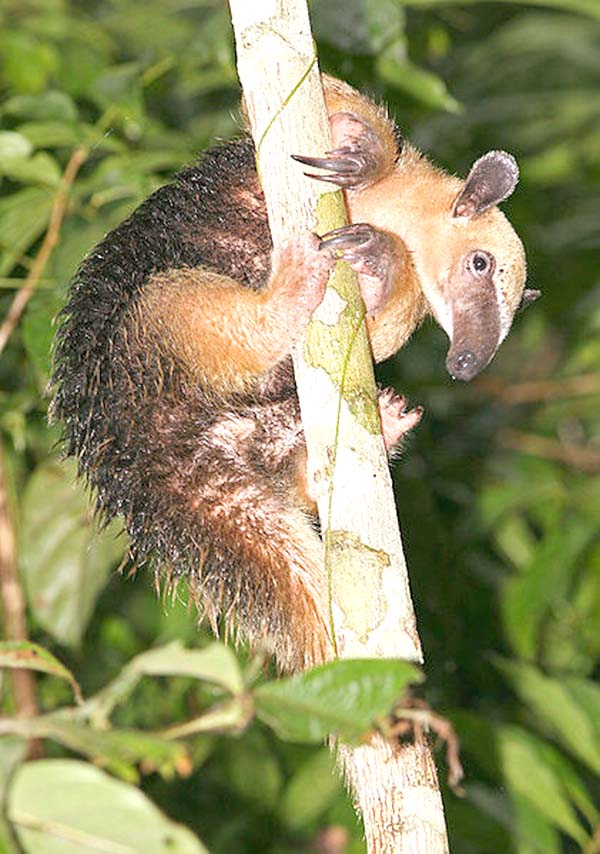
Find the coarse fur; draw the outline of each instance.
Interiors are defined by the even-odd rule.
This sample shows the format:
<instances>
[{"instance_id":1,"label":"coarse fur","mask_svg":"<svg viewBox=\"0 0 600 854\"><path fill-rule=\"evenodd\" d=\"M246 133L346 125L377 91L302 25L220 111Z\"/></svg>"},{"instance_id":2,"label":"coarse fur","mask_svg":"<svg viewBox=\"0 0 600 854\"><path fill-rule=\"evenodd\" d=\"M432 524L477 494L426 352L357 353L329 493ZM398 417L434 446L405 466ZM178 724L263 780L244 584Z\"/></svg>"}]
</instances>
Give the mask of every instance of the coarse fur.
<instances>
[{"instance_id":1,"label":"coarse fur","mask_svg":"<svg viewBox=\"0 0 600 854\"><path fill-rule=\"evenodd\" d=\"M291 242L274 255L251 140L244 139L215 148L156 192L88 254L76 274L60 322L56 343L51 416L64 424L65 454L77 457L79 470L93 489L98 510L106 520L122 516L129 537L131 557L135 564L147 563L172 579L185 578L210 621L273 649L282 668L299 668L325 659L330 649L322 555L305 481L305 448L289 352L321 298L334 255L310 235ZM385 248L379 266L368 256L358 263L364 280L380 280L385 299L369 312L368 329L375 359L382 360L398 350L425 315L433 313L452 338L459 322L476 331L459 335L462 349L451 364L459 364L477 347L478 371L500 343L498 287L486 273L482 320L455 295L463 286L476 304L482 284L463 259L483 243L507 262L502 265L506 294L502 309L511 320L524 285L524 263L519 241L495 206L473 219L449 214L464 183L434 168L401 138L384 111L343 83L326 78L326 93L335 145L367 149L366 166L346 195L352 221L368 223L382 231ZM403 431L397 425L403 408L383 394L382 410L394 441ZM421 418L415 409L406 420L407 429Z\"/></svg>"}]
</instances>

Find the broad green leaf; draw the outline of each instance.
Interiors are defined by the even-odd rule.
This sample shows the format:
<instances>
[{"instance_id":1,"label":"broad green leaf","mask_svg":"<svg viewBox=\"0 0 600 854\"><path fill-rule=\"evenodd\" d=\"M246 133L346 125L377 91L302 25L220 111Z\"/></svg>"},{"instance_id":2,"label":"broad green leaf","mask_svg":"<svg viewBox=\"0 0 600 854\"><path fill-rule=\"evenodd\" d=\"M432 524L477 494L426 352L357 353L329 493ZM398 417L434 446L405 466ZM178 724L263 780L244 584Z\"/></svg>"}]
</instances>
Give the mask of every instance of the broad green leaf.
<instances>
[{"instance_id":1,"label":"broad green leaf","mask_svg":"<svg viewBox=\"0 0 600 854\"><path fill-rule=\"evenodd\" d=\"M39 40L24 29L14 29L4 28L0 33L0 51L3 61L2 73L4 85L8 87L9 91L26 94L39 92L43 89L51 75L59 64L58 54L53 46L47 42Z\"/></svg>"},{"instance_id":2,"label":"broad green leaf","mask_svg":"<svg viewBox=\"0 0 600 854\"><path fill-rule=\"evenodd\" d=\"M167 818L144 794L134 787L110 777L99 769L80 761L51 759L23 764L18 771L11 789L8 816L15 828L21 845L30 854L91 854L94 850L116 854L203 854L207 851L190 831Z\"/></svg>"},{"instance_id":3,"label":"broad green leaf","mask_svg":"<svg viewBox=\"0 0 600 854\"><path fill-rule=\"evenodd\" d=\"M134 659L130 664L133 669L145 675L161 675L186 676L215 683L234 694L239 692L244 688L238 660L232 650L222 643L214 641L202 649L186 649L177 641L166 646L151 650Z\"/></svg>"},{"instance_id":4,"label":"broad green leaf","mask_svg":"<svg viewBox=\"0 0 600 854\"><path fill-rule=\"evenodd\" d=\"M567 520L564 525L552 528L538 546L533 561L518 574L513 575L508 581L503 592L502 605L505 629L512 646L521 657L532 658L536 652L540 629L552 603L559 601L566 595L578 562L598 531L599 523L596 518L583 516Z\"/></svg>"},{"instance_id":5,"label":"broad green leaf","mask_svg":"<svg viewBox=\"0 0 600 854\"><path fill-rule=\"evenodd\" d=\"M328 808L333 800L339 793L341 785L331 753L324 747L317 752L298 769L286 787L279 805L278 813L285 825L292 830L298 830L319 818Z\"/></svg>"},{"instance_id":6,"label":"broad green leaf","mask_svg":"<svg viewBox=\"0 0 600 854\"><path fill-rule=\"evenodd\" d=\"M62 289L56 287L37 290L28 304L21 323L21 328L24 344L33 363L39 372L44 385L49 378L51 366L51 347L54 335L56 331L53 325L53 321L64 303L64 295Z\"/></svg>"},{"instance_id":7,"label":"broad green leaf","mask_svg":"<svg viewBox=\"0 0 600 854\"><path fill-rule=\"evenodd\" d=\"M31 121L18 126L18 131L34 148L47 148L66 147L73 148L79 145L84 145L97 150L122 151L126 149L126 145L114 135L106 133L92 125L79 122L37 121Z\"/></svg>"},{"instance_id":8,"label":"broad green leaf","mask_svg":"<svg viewBox=\"0 0 600 854\"><path fill-rule=\"evenodd\" d=\"M75 481L75 465L50 462L38 467L27 483L22 499L19 558L29 602L37 620L59 642L72 646L79 644L93 610L95 601L123 552L123 540L117 536L119 526L111 525L106 531L98 532L92 522L89 498L80 482Z\"/></svg>"},{"instance_id":9,"label":"broad green leaf","mask_svg":"<svg viewBox=\"0 0 600 854\"><path fill-rule=\"evenodd\" d=\"M98 694L85 704L92 709L91 713L99 720L106 719L118 703L122 703L131 695L142 676L185 676L210 682L217 685L235 695L243 690L242 674L237 660L233 652L222 643L212 642L203 649L186 649L177 641L165 646L150 650L132 659L116 678Z\"/></svg>"},{"instance_id":10,"label":"broad green leaf","mask_svg":"<svg viewBox=\"0 0 600 854\"><path fill-rule=\"evenodd\" d=\"M15 770L20 763L25 760L27 753L27 742L22 738L11 736L4 736L0 741L0 854L23 854L18 849L9 825L6 814L8 790Z\"/></svg>"},{"instance_id":11,"label":"broad green leaf","mask_svg":"<svg viewBox=\"0 0 600 854\"><path fill-rule=\"evenodd\" d=\"M53 203L53 194L46 189L29 187L0 199L0 276L6 275L45 230L48 223Z\"/></svg>"},{"instance_id":12,"label":"broad green leaf","mask_svg":"<svg viewBox=\"0 0 600 854\"><path fill-rule=\"evenodd\" d=\"M593 725L596 738L600 738L600 685L588 679L579 678L575 676L566 676L563 681L567 689L575 700L579 705L581 709L585 711L590 721Z\"/></svg>"},{"instance_id":13,"label":"broad green leaf","mask_svg":"<svg viewBox=\"0 0 600 854\"><path fill-rule=\"evenodd\" d=\"M55 159L48 152L41 151L28 158L12 158L0 163L0 172L16 182L28 184L38 184L51 187L56 187L60 184L61 172L59 165Z\"/></svg>"},{"instance_id":14,"label":"broad green leaf","mask_svg":"<svg viewBox=\"0 0 600 854\"><path fill-rule=\"evenodd\" d=\"M35 148L47 148L67 146L76 147L82 140L82 135L77 125L73 123L54 121L32 121L20 125L18 129L20 134Z\"/></svg>"},{"instance_id":15,"label":"broad green leaf","mask_svg":"<svg viewBox=\"0 0 600 854\"><path fill-rule=\"evenodd\" d=\"M589 840L571 804L555 765L550 765L545 759L545 751L550 748L534 736L516 726L498 727L496 743L502 772L509 790L529 800L549 822L571 837L582 846Z\"/></svg>"},{"instance_id":16,"label":"broad green leaf","mask_svg":"<svg viewBox=\"0 0 600 854\"><path fill-rule=\"evenodd\" d=\"M2 112L15 118L44 122L54 122L66 124L76 121L78 116L78 109L72 98L64 92L56 90L49 90L43 93L34 95L21 95L12 97L5 101L2 107Z\"/></svg>"},{"instance_id":17,"label":"broad green leaf","mask_svg":"<svg viewBox=\"0 0 600 854\"><path fill-rule=\"evenodd\" d=\"M245 733L243 738L230 741L227 746L224 764L228 783L241 798L265 812L274 810L284 781L284 775L281 762L269 733L255 727ZM256 786L259 779L260 785Z\"/></svg>"},{"instance_id":18,"label":"broad green leaf","mask_svg":"<svg viewBox=\"0 0 600 854\"><path fill-rule=\"evenodd\" d=\"M546 742L540 742L539 746L542 757L548 766L553 769L555 775L561 782L563 788L569 799L586 819L591 827L595 827L599 823L600 817L599 809L594 803L591 796L586 787L580 771L565 755Z\"/></svg>"},{"instance_id":19,"label":"broad green leaf","mask_svg":"<svg viewBox=\"0 0 600 854\"><path fill-rule=\"evenodd\" d=\"M581 704L567 682L546 676L535 666L520 662L496 659L496 665L510 682L516 692L534 714L575 756L595 773L600 775L600 733L598 725L600 718L600 698L592 715ZM597 689L600 697L600 689L593 684L592 689ZM584 680L578 680L579 685L585 684Z\"/></svg>"},{"instance_id":20,"label":"broad green leaf","mask_svg":"<svg viewBox=\"0 0 600 854\"><path fill-rule=\"evenodd\" d=\"M179 772L187 773L190 767L189 758L184 746L159 734L132 729L97 729L90 727L79 709L74 712L69 710L31 718L4 718L2 722L2 732L29 739L51 739L76 752L80 753L129 782L138 782L139 774L136 766L140 764L145 772L156 771L167 779Z\"/></svg>"},{"instance_id":21,"label":"broad green leaf","mask_svg":"<svg viewBox=\"0 0 600 854\"><path fill-rule=\"evenodd\" d=\"M412 63L406 56L403 41L397 41L389 46L377 56L377 65L378 71L382 78L391 85L400 89L424 104L434 109L442 109L452 112L459 112L461 107L458 101L449 93L443 80L431 72L421 68Z\"/></svg>"},{"instance_id":22,"label":"broad green leaf","mask_svg":"<svg viewBox=\"0 0 600 854\"><path fill-rule=\"evenodd\" d=\"M276 731L282 739L301 742L316 742L333 733L346 741L356 741L372 727L376 719L390 713L395 702L399 700L409 684L421 681L423 677L416 667L406 662L389 659L336 661L287 678L259 686L253 691L257 716Z\"/></svg>"},{"instance_id":23,"label":"broad green leaf","mask_svg":"<svg viewBox=\"0 0 600 854\"><path fill-rule=\"evenodd\" d=\"M513 792L508 793L505 789L493 789L480 783L473 783L466 786L466 797L484 813L494 819L516 839L519 854L559 854L562 850L560 836L553 823L544 815L527 799Z\"/></svg>"},{"instance_id":24,"label":"broad green leaf","mask_svg":"<svg viewBox=\"0 0 600 854\"><path fill-rule=\"evenodd\" d=\"M43 672L63 679L69 682L75 696L78 701L82 700L80 688L73 674L50 652L38 644L26 641L1 641L0 646L0 667L27 669L39 672Z\"/></svg>"},{"instance_id":25,"label":"broad green leaf","mask_svg":"<svg viewBox=\"0 0 600 854\"><path fill-rule=\"evenodd\" d=\"M7 161L16 159L20 160L28 158L32 151L33 146L27 138L20 133L9 131L0 131L0 170L3 168Z\"/></svg>"}]
</instances>

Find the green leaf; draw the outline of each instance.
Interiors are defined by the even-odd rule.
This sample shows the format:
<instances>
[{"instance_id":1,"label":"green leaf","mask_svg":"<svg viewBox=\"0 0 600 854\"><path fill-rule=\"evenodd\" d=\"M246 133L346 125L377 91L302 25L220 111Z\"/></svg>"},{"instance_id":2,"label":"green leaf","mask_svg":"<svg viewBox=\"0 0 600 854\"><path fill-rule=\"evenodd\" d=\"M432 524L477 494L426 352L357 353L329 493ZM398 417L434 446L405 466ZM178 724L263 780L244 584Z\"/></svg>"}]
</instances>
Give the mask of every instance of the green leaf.
<instances>
[{"instance_id":1,"label":"green leaf","mask_svg":"<svg viewBox=\"0 0 600 854\"><path fill-rule=\"evenodd\" d=\"M406 662L389 659L363 659L336 661L296 675L290 678L271 682L255 689L254 696L257 716L276 731L280 738L300 742L316 742L333 733L346 741L356 741L372 727L377 718L389 714L395 702L399 700L409 684L421 681L423 677L416 667Z\"/></svg>"},{"instance_id":2,"label":"green leaf","mask_svg":"<svg viewBox=\"0 0 600 854\"><path fill-rule=\"evenodd\" d=\"M49 90L43 93L35 95L25 95L15 96L5 101L2 108L3 113L15 118L43 122L72 123L78 119L78 109L72 98L63 91Z\"/></svg>"},{"instance_id":3,"label":"green leaf","mask_svg":"<svg viewBox=\"0 0 600 854\"><path fill-rule=\"evenodd\" d=\"M18 849L10 826L7 819L6 812L8 792L12 777L19 764L27 757L27 742L21 738L10 736L4 736L0 741L0 854L23 854Z\"/></svg>"},{"instance_id":4,"label":"green leaf","mask_svg":"<svg viewBox=\"0 0 600 854\"><path fill-rule=\"evenodd\" d=\"M40 41L25 30L11 29L0 30L0 50L3 60L3 80L10 90L19 93L37 93L43 89L52 73L57 67L59 63L58 54L52 45Z\"/></svg>"},{"instance_id":5,"label":"green leaf","mask_svg":"<svg viewBox=\"0 0 600 854\"><path fill-rule=\"evenodd\" d=\"M84 755L130 782L138 782L139 776L136 765L142 762L145 771L157 771L164 777L172 777L181 768L187 771L190 765L185 746L161 735L133 729L96 729L88 725L83 715L84 709L80 708L75 710L65 710L52 714L28 718L2 718L2 732L27 738L51 739L74 751Z\"/></svg>"},{"instance_id":6,"label":"green leaf","mask_svg":"<svg viewBox=\"0 0 600 854\"><path fill-rule=\"evenodd\" d=\"M473 783L466 786L466 797L483 813L493 818L520 843L518 850L521 854L561 854L562 849L560 835L552 823L527 799L513 792L509 795L504 791L500 791L479 783Z\"/></svg>"},{"instance_id":7,"label":"green leaf","mask_svg":"<svg viewBox=\"0 0 600 854\"><path fill-rule=\"evenodd\" d=\"M15 159L19 160L28 158L32 151L32 146L29 140L20 133L9 131L0 131L0 169L2 169L7 160L11 160Z\"/></svg>"},{"instance_id":8,"label":"green leaf","mask_svg":"<svg viewBox=\"0 0 600 854\"><path fill-rule=\"evenodd\" d=\"M64 679L68 681L78 702L82 701L80 688L72 673L53 655L47 650L38 644L26 641L2 641L0 645L0 667L32 670L49 674Z\"/></svg>"},{"instance_id":9,"label":"green leaf","mask_svg":"<svg viewBox=\"0 0 600 854\"><path fill-rule=\"evenodd\" d=\"M217 685L235 695L243 691L243 680L238 662L233 652L222 643L212 642L203 649L186 649L177 641L170 644L151 650L133 658L114 680L86 704L91 710L91 714L101 721L109 716L114 706L125 701L133 691L143 676L186 676L210 682Z\"/></svg>"},{"instance_id":10,"label":"green leaf","mask_svg":"<svg viewBox=\"0 0 600 854\"><path fill-rule=\"evenodd\" d=\"M92 522L89 500L81 483L75 480L75 464L50 462L39 466L28 481L22 497L19 558L29 602L37 620L59 642L73 646L79 643L92 613L96 599L123 552L123 541L117 537L118 526L112 525L100 534Z\"/></svg>"},{"instance_id":11,"label":"green leaf","mask_svg":"<svg viewBox=\"0 0 600 854\"><path fill-rule=\"evenodd\" d=\"M518 574L513 575L506 584L503 594L502 607L505 628L509 639L514 649L521 658L533 658L536 652L539 635L543 622L553 603L561 601L566 595L578 562L598 531L598 519L583 516L570 519L567 524L550 529L536 550L533 561Z\"/></svg>"},{"instance_id":12,"label":"green leaf","mask_svg":"<svg viewBox=\"0 0 600 854\"><path fill-rule=\"evenodd\" d=\"M283 783L283 770L281 762L273 745L273 740L268 732L255 727L245 734L244 738L228 742L224 764L228 783L239 797L264 812L273 810L277 802ZM260 786L255 785L260 779Z\"/></svg>"},{"instance_id":13,"label":"green leaf","mask_svg":"<svg viewBox=\"0 0 600 854\"><path fill-rule=\"evenodd\" d=\"M575 676L566 676L563 681L567 689L582 710L584 710L593 726L596 739L600 739L600 685L587 679L579 678Z\"/></svg>"},{"instance_id":14,"label":"green leaf","mask_svg":"<svg viewBox=\"0 0 600 854\"><path fill-rule=\"evenodd\" d=\"M589 684L599 692L595 708L588 710L581 705L576 694L567 682L546 676L537 668L523 662L496 659L496 665L510 682L521 699L532 711L538 720L544 724L574 755L594 772L600 775L600 742L598 726L600 719L600 690L598 686ZM585 680L577 680L580 687L583 683L585 691Z\"/></svg>"},{"instance_id":15,"label":"green leaf","mask_svg":"<svg viewBox=\"0 0 600 854\"><path fill-rule=\"evenodd\" d=\"M55 121L33 121L22 124L18 127L19 134L26 138L34 148L47 148L67 146L74 147L82 142L82 134L77 124Z\"/></svg>"},{"instance_id":16,"label":"green leaf","mask_svg":"<svg viewBox=\"0 0 600 854\"><path fill-rule=\"evenodd\" d=\"M299 830L320 817L328 808L341 789L341 785L331 753L324 747L300 766L286 787L279 805L278 812L285 825L293 831Z\"/></svg>"},{"instance_id":17,"label":"green leaf","mask_svg":"<svg viewBox=\"0 0 600 854\"><path fill-rule=\"evenodd\" d=\"M53 327L53 321L64 302L64 295L58 287L44 289L37 289L27 306L25 313L21 322L21 331L25 347L33 363L39 372L43 383L47 382L51 367L51 346L55 331Z\"/></svg>"},{"instance_id":18,"label":"green leaf","mask_svg":"<svg viewBox=\"0 0 600 854\"><path fill-rule=\"evenodd\" d=\"M204 854L205 848L190 831L168 819L147 797L134 787L111 778L105 773L89 764L71 760L44 760L24 764L18 771L10 792L9 817L15 828L22 846L30 854L64 854L67 850L73 854L90 854L92 850L128 854L144 851L148 854Z\"/></svg>"},{"instance_id":19,"label":"green leaf","mask_svg":"<svg viewBox=\"0 0 600 854\"><path fill-rule=\"evenodd\" d=\"M28 187L0 199L0 276L4 276L10 271L20 258L46 229L53 203L53 194L46 189Z\"/></svg>"},{"instance_id":20,"label":"green leaf","mask_svg":"<svg viewBox=\"0 0 600 854\"><path fill-rule=\"evenodd\" d=\"M460 103L449 93L443 80L431 72L414 65L405 55L404 43L402 39L392 44L385 50L378 54L376 61L378 72L385 81L408 94L425 105L434 109L440 109L456 113L462 109Z\"/></svg>"},{"instance_id":21,"label":"green leaf","mask_svg":"<svg viewBox=\"0 0 600 854\"><path fill-rule=\"evenodd\" d=\"M552 765L546 761L546 751L551 748L521 728L514 726L506 726L496 729L497 735L496 743L502 771L509 790L531 802L547 820L583 846L587 843L588 837L571 805L560 776L555 770L557 765Z\"/></svg>"},{"instance_id":22,"label":"green leaf","mask_svg":"<svg viewBox=\"0 0 600 854\"><path fill-rule=\"evenodd\" d=\"M41 151L28 158L12 158L0 163L0 173L5 175L14 181L27 184L40 184L55 188L59 185L61 177L61 169L55 158L46 152Z\"/></svg>"}]
</instances>

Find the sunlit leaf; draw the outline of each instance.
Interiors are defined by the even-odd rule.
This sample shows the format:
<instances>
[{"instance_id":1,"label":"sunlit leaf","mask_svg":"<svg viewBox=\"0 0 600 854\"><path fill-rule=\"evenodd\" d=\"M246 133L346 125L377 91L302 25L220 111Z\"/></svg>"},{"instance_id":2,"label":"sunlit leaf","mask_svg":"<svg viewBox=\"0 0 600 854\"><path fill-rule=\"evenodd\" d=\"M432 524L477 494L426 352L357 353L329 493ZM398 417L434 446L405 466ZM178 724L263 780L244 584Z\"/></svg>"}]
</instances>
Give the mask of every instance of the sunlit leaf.
<instances>
[{"instance_id":1,"label":"sunlit leaf","mask_svg":"<svg viewBox=\"0 0 600 854\"><path fill-rule=\"evenodd\" d=\"M509 795L504 787L493 789L480 783L473 783L466 786L466 797L484 814L494 819L514 837L520 845L518 850L524 854L561 854L562 849L560 834L552 822L528 799L513 792Z\"/></svg>"},{"instance_id":2,"label":"sunlit leaf","mask_svg":"<svg viewBox=\"0 0 600 854\"><path fill-rule=\"evenodd\" d=\"M58 122L66 124L76 121L78 114L78 109L72 98L63 91L55 90L48 90L41 94L33 95L20 95L7 99L2 105L1 111L5 114L16 118L42 122Z\"/></svg>"},{"instance_id":3,"label":"sunlit leaf","mask_svg":"<svg viewBox=\"0 0 600 854\"><path fill-rule=\"evenodd\" d=\"M335 796L339 793L341 785L332 756L328 750L324 749L315 754L303 764L299 768L286 787L280 802L278 812L285 824L292 829L299 829L320 817L327 809Z\"/></svg>"},{"instance_id":4,"label":"sunlit leaf","mask_svg":"<svg viewBox=\"0 0 600 854\"><path fill-rule=\"evenodd\" d=\"M34 242L44 231L48 223L53 202L53 194L44 188L28 187L0 199L0 276L9 273L22 254L26 252Z\"/></svg>"},{"instance_id":5,"label":"sunlit leaf","mask_svg":"<svg viewBox=\"0 0 600 854\"><path fill-rule=\"evenodd\" d=\"M316 742L331 734L339 735L343 740L355 741L367 732L378 718L390 713L394 703L399 700L409 684L421 681L422 676L416 667L403 661L379 659L338 661L324 665L288 678L268 683L255 689L254 696L257 716L274 729L281 738L302 742Z\"/></svg>"},{"instance_id":6,"label":"sunlit leaf","mask_svg":"<svg viewBox=\"0 0 600 854\"><path fill-rule=\"evenodd\" d=\"M543 621L552 603L565 596L573 577L578 561L596 534L600 523L592 518L574 518L563 526L550 530L537 548L533 562L519 574L514 574L506 585L502 602L505 627L512 646L519 655L526 658L532 657L535 653L539 632Z\"/></svg>"},{"instance_id":7,"label":"sunlit leaf","mask_svg":"<svg viewBox=\"0 0 600 854\"><path fill-rule=\"evenodd\" d=\"M507 785L519 795L531 802L548 821L582 845L589 839L581 824L564 788L561 778L545 760L544 753L540 751L540 740L522 729L512 726L505 726L498 729L497 747L501 768ZM545 751L549 747L544 745Z\"/></svg>"},{"instance_id":8,"label":"sunlit leaf","mask_svg":"<svg viewBox=\"0 0 600 854\"><path fill-rule=\"evenodd\" d=\"M95 601L123 552L123 539L117 537L118 527L113 526L100 534L92 523L89 498L83 487L74 477L74 464L62 465L52 462L38 468L28 482L22 499L19 556L29 602L37 620L51 635L64 644L73 645L79 643L92 613Z\"/></svg>"},{"instance_id":9,"label":"sunlit leaf","mask_svg":"<svg viewBox=\"0 0 600 854\"><path fill-rule=\"evenodd\" d=\"M60 184L61 172L59 164L49 153L41 151L28 158L12 158L0 163L0 172L16 182L28 184L38 184L51 187L56 187Z\"/></svg>"},{"instance_id":10,"label":"sunlit leaf","mask_svg":"<svg viewBox=\"0 0 600 854\"><path fill-rule=\"evenodd\" d=\"M0 853L5 854L23 854L18 849L9 825L6 814L7 795L12 777L18 765L27 758L27 744L24 739L5 735L0 741L0 804L2 808L0 812Z\"/></svg>"},{"instance_id":11,"label":"sunlit leaf","mask_svg":"<svg viewBox=\"0 0 600 854\"><path fill-rule=\"evenodd\" d=\"M65 854L67 844L69 852L85 854L91 851L124 852L142 851L154 854L201 854L207 850L190 831L168 819L145 795L133 786L113 779L99 769L79 761L51 759L24 764L18 771L11 789L8 815L17 833L20 843L29 854Z\"/></svg>"},{"instance_id":12,"label":"sunlit leaf","mask_svg":"<svg viewBox=\"0 0 600 854\"><path fill-rule=\"evenodd\" d=\"M586 690L586 680L576 680L571 684L545 675L537 668L524 662L497 659L496 663L524 703L528 705L535 715L580 761L589 766L593 772L600 775L600 687L589 682L591 696L597 700L589 710L582 706L573 688L575 685Z\"/></svg>"},{"instance_id":13,"label":"sunlit leaf","mask_svg":"<svg viewBox=\"0 0 600 854\"><path fill-rule=\"evenodd\" d=\"M446 110L450 112L460 112L460 104L449 92L442 78L431 72L417 66L407 58L401 42L396 42L380 53L377 58L377 67L382 78L391 85L398 88L428 106L433 108Z\"/></svg>"},{"instance_id":14,"label":"sunlit leaf","mask_svg":"<svg viewBox=\"0 0 600 854\"><path fill-rule=\"evenodd\" d=\"M72 673L53 655L47 650L38 644L26 641L1 641L0 646L0 667L15 668L22 668L50 674L66 680L71 686L76 699L81 700L81 692L78 684Z\"/></svg>"},{"instance_id":15,"label":"sunlit leaf","mask_svg":"<svg viewBox=\"0 0 600 854\"><path fill-rule=\"evenodd\" d=\"M176 641L165 646L149 650L132 659L116 678L88 703L94 714L101 720L108 717L116 704L122 703L127 699L143 676L182 676L194 678L212 683L233 694L238 694L243 688L243 681L240 666L232 650L221 643L213 642L202 649L186 649Z\"/></svg>"},{"instance_id":16,"label":"sunlit leaf","mask_svg":"<svg viewBox=\"0 0 600 854\"><path fill-rule=\"evenodd\" d=\"M0 131L0 169L2 169L8 160L20 160L27 159L32 151L32 146L28 139L20 133L9 131Z\"/></svg>"}]
</instances>

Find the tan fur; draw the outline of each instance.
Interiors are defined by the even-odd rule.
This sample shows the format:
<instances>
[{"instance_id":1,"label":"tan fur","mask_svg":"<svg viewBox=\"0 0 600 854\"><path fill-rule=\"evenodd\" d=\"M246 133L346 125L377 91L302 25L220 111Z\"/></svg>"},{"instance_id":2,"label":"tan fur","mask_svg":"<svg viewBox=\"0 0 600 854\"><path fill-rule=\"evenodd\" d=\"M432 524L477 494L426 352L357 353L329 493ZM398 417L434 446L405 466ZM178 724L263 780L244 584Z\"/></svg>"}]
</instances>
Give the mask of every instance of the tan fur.
<instances>
[{"instance_id":1,"label":"tan fur","mask_svg":"<svg viewBox=\"0 0 600 854\"><path fill-rule=\"evenodd\" d=\"M144 291L139 312L159 338L188 369L191 378L215 391L240 392L248 388L257 376L263 375L288 354L291 345L322 298L329 272L334 262L332 254L318 251L319 240L311 234L290 241L275 253L272 272L265 290L257 291L242 287L232 279L203 269L179 269L153 276Z\"/></svg>"},{"instance_id":2,"label":"tan fur","mask_svg":"<svg viewBox=\"0 0 600 854\"><path fill-rule=\"evenodd\" d=\"M405 143L401 154L391 171L376 183L357 192L347 192L351 221L367 222L395 237L398 254L403 247L407 255L395 286L394 298L403 297L402 317L406 319L404 339L397 342L401 347L425 314L433 314L441 325L448 331L444 310L448 303L447 284L459 260L472 250L485 249L494 255L497 261L495 278L511 318L520 300L526 277L525 255L521 242L503 213L495 206L474 219L455 218L451 216L452 205L464 182L433 165L413 147ZM373 326L375 356L382 352L384 358L394 352L387 344L379 343L377 317ZM381 315L397 313L401 310L397 304L387 305Z\"/></svg>"},{"instance_id":3,"label":"tan fur","mask_svg":"<svg viewBox=\"0 0 600 854\"><path fill-rule=\"evenodd\" d=\"M380 157L374 179L367 185L345 191L351 222L371 224L391 238L394 276L386 302L366 320L375 361L386 359L401 348L424 317L432 313L451 336L453 317L450 296L464 275L464 256L481 249L496 256L495 285L504 302L498 309L508 327L521 296L525 279L525 261L522 246L505 217L495 206L473 219L452 216L453 204L465 182L443 172L406 142L398 152L398 135L385 110L340 81L324 77L325 95L329 114L350 113L365 121L376 134ZM274 253L272 273L264 290L254 290L208 270L181 269L154 276L144 290L140 314L179 361L185 364L192 379L226 396L251 389L257 378L267 374L287 354L319 301L331 262L327 254L300 240ZM256 600L241 617L249 642L264 642L268 627L280 667L296 669L325 660L331 652L326 585L323 577L321 544L301 508L315 509L307 482L305 449L300 446L294 455L293 493L284 507L269 493L252 484L234 485L223 502L218 481L203 491L202 500L209 505L210 528L218 540L229 541L234 516L240 567L261 567L250 580ZM217 450L245 446L257 428L253 421L241 420L233 424L218 422L210 437ZM277 599L274 618L264 592ZM463 298L477 300L475 286ZM239 596L232 590L227 601L236 602ZM488 301L495 299L492 288L487 295ZM235 233L230 242L235 252Z\"/></svg>"}]
</instances>

